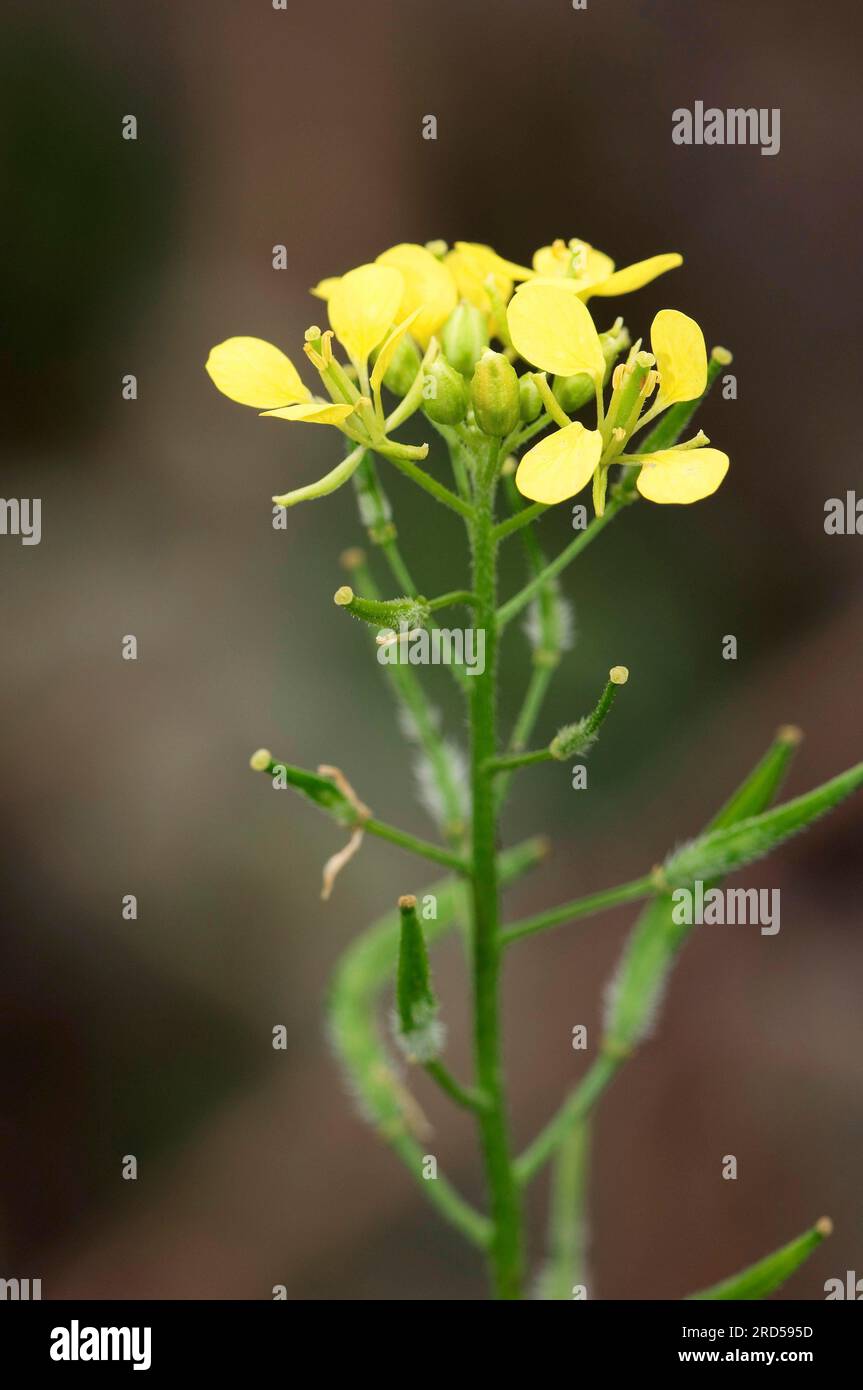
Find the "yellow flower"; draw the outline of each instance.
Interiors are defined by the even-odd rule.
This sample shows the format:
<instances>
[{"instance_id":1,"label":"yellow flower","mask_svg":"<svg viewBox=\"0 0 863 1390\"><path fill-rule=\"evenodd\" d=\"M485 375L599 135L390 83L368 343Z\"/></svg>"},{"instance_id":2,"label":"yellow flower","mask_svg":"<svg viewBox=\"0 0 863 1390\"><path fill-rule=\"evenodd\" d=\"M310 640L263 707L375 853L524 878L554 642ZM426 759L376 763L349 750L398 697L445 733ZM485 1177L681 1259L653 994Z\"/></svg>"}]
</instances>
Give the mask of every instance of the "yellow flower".
<instances>
[{"instance_id":1,"label":"yellow flower","mask_svg":"<svg viewBox=\"0 0 863 1390\"><path fill-rule=\"evenodd\" d=\"M328 311L331 327L349 355L361 376L365 373L369 356L389 332L397 317L404 292L403 275L391 266L366 264L350 271L338 280L328 298Z\"/></svg>"},{"instance_id":2,"label":"yellow flower","mask_svg":"<svg viewBox=\"0 0 863 1390\"><path fill-rule=\"evenodd\" d=\"M651 327L651 346L656 359L659 381L656 401L642 423L674 404L694 400L704 392L708 378L707 352L702 331L693 319L676 310L666 309L656 314ZM729 456L715 448L705 447L708 441L698 442L648 454L633 454L628 456L643 464L635 481L639 493L648 500L661 504L690 504L712 495L721 484L729 468Z\"/></svg>"},{"instance_id":3,"label":"yellow flower","mask_svg":"<svg viewBox=\"0 0 863 1390\"><path fill-rule=\"evenodd\" d=\"M633 264L616 271L613 260L584 241L573 239L568 242L560 240L538 250L533 257L533 272L540 278L559 279L585 301L592 296L609 297L633 292L669 270L681 266L683 259L678 253L661 254Z\"/></svg>"},{"instance_id":4,"label":"yellow flower","mask_svg":"<svg viewBox=\"0 0 863 1390\"><path fill-rule=\"evenodd\" d=\"M525 283L515 294L506 316L514 347L525 360L544 371L565 377L584 372L595 382L599 409L605 362L599 338L584 302L561 282L542 277ZM598 468L600 481L620 455L624 440L623 430L589 430L577 423L568 423L524 454L516 474L516 484L526 498L549 505L568 499L585 487ZM674 309L657 313L650 331L659 384L656 401L646 415L629 423L628 434L676 402L692 401L703 393L707 383L707 357L703 334L694 320ZM726 455L715 449L703 447L700 442L647 454L622 454L621 462L642 464L635 484L642 496L654 502L687 504L711 495L719 487L730 464ZM599 497L605 498L603 480Z\"/></svg>"},{"instance_id":5,"label":"yellow flower","mask_svg":"<svg viewBox=\"0 0 863 1390\"><path fill-rule=\"evenodd\" d=\"M481 310L489 318L489 331L493 337L501 327L496 323L494 298L504 307L512 297L514 281L529 280L532 276L531 270L508 261L486 245L459 241L443 260L454 280L460 297Z\"/></svg>"},{"instance_id":6,"label":"yellow flower","mask_svg":"<svg viewBox=\"0 0 863 1390\"><path fill-rule=\"evenodd\" d=\"M403 320L416 312L411 329L411 334L424 350L455 308L458 300L458 293L454 279L448 269L424 247L417 244L403 243L388 249L376 258L377 264L394 268L401 274L403 282L402 296L398 310L398 319Z\"/></svg>"},{"instance_id":7,"label":"yellow flower","mask_svg":"<svg viewBox=\"0 0 863 1390\"><path fill-rule=\"evenodd\" d=\"M582 300L560 283L535 278L519 288L508 309L507 322L513 345L520 356L541 370L562 376L585 373L601 384L606 364L599 337L590 314Z\"/></svg>"},{"instance_id":8,"label":"yellow flower","mask_svg":"<svg viewBox=\"0 0 863 1390\"><path fill-rule=\"evenodd\" d=\"M676 402L692 400L701 395L706 386L708 368L705 341L701 329L693 319L676 310L665 309L656 314L651 327L651 346L656 359L659 376L659 388L656 403L652 409L655 413Z\"/></svg>"},{"instance_id":9,"label":"yellow flower","mask_svg":"<svg viewBox=\"0 0 863 1390\"><path fill-rule=\"evenodd\" d=\"M643 457L643 465L635 482L639 493L648 500L662 504L689 504L706 498L717 490L728 471L729 460L727 455L714 448L697 447L692 449L666 450Z\"/></svg>"},{"instance_id":10,"label":"yellow flower","mask_svg":"<svg viewBox=\"0 0 863 1390\"><path fill-rule=\"evenodd\" d=\"M217 389L236 402L263 409L285 406L291 403L309 401L311 396L290 359L276 347L266 341L253 337L232 337L214 347L207 358L206 369Z\"/></svg>"},{"instance_id":11,"label":"yellow flower","mask_svg":"<svg viewBox=\"0 0 863 1390\"><path fill-rule=\"evenodd\" d=\"M255 337L233 337L215 346L207 358L206 369L217 389L236 402L255 407L264 415L289 420L338 425L354 411L352 405L313 401L291 360L274 345Z\"/></svg>"},{"instance_id":12,"label":"yellow flower","mask_svg":"<svg viewBox=\"0 0 863 1390\"><path fill-rule=\"evenodd\" d=\"M516 471L515 482L520 492L531 500L549 505L553 505L574 496L589 483L599 463L603 445L602 437L599 431L586 429L580 422L575 422L546 437L524 455Z\"/></svg>"},{"instance_id":13,"label":"yellow flower","mask_svg":"<svg viewBox=\"0 0 863 1390\"><path fill-rule=\"evenodd\" d=\"M454 278L444 264L420 244L401 243L381 253L373 264L398 273L400 288L395 310L386 328L413 315L411 334L424 350L449 316L458 301L458 291ZM349 276L355 276L358 272L352 271L345 276L324 278L311 292L331 305L338 288ZM340 340L344 342L330 312L330 321ZM365 277L366 285L371 283L370 277ZM359 267L366 271L372 267Z\"/></svg>"}]
</instances>

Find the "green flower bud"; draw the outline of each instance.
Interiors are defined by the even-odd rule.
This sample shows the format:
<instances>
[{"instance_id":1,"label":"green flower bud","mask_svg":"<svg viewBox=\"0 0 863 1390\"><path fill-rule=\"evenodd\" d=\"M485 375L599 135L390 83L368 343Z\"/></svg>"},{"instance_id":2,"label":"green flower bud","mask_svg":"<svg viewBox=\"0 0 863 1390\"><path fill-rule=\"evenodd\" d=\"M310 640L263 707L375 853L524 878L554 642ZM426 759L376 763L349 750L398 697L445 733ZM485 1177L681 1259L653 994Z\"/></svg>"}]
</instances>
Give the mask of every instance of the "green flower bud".
<instances>
[{"instance_id":1,"label":"green flower bud","mask_svg":"<svg viewBox=\"0 0 863 1390\"><path fill-rule=\"evenodd\" d=\"M489 335L486 317L479 308L464 301L457 305L443 326L441 333L441 343L444 354L449 363L467 379L471 377L478 361L489 345Z\"/></svg>"},{"instance_id":2,"label":"green flower bud","mask_svg":"<svg viewBox=\"0 0 863 1390\"><path fill-rule=\"evenodd\" d=\"M497 437L506 436L519 422L520 392L518 377L509 359L503 354L487 349L477 364L471 384L471 397L477 425L486 434Z\"/></svg>"},{"instance_id":3,"label":"green flower bud","mask_svg":"<svg viewBox=\"0 0 863 1390\"><path fill-rule=\"evenodd\" d=\"M464 418L467 408L467 394L462 376L443 358L438 356L425 371L423 381L423 411L430 420L441 425L455 425Z\"/></svg>"},{"instance_id":4,"label":"green flower bud","mask_svg":"<svg viewBox=\"0 0 863 1390\"><path fill-rule=\"evenodd\" d=\"M519 378L519 408L520 418L523 423L530 423L538 417L543 408L542 398L531 376L526 374Z\"/></svg>"},{"instance_id":5,"label":"green flower bud","mask_svg":"<svg viewBox=\"0 0 863 1390\"><path fill-rule=\"evenodd\" d=\"M568 414L573 414L594 398L595 392L593 381L587 374L581 373L566 377L555 376L552 383L552 389L563 410ZM611 369L620 353L630 346L630 337L621 319L610 330L600 333L599 337L606 363L605 382L609 379Z\"/></svg>"},{"instance_id":6,"label":"green flower bud","mask_svg":"<svg viewBox=\"0 0 863 1390\"><path fill-rule=\"evenodd\" d=\"M554 376L552 383L553 393L563 409L568 414L574 414L595 397L595 391L593 379L585 373L581 373L566 377Z\"/></svg>"},{"instance_id":7,"label":"green flower bud","mask_svg":"<svg viewBox=\"0 0 863 1390\"><path fill-rule=\"evenodd\" d=\"M421 358L417 346L407 333L401 340L395 352L383 379L386 387L393 395L402 398L407 394L414 382L421 365Z\"/></svg>"}]
</instances>

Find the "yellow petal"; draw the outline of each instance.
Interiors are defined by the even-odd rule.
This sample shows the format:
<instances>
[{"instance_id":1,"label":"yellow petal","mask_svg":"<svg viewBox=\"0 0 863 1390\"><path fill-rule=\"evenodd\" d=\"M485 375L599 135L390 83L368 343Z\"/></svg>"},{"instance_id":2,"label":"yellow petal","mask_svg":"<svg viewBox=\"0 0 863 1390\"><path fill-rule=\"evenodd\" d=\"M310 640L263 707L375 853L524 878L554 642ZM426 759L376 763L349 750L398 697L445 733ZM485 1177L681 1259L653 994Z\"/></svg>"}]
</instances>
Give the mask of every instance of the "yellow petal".
<instances>
[{"instance_id":1,"label":"yellow petal","mask_svg":"<svg viewBox=\"0 0 863 1390\"><path fill-rule=\"evenodd\" d=\"M599 432L587 430L580 422L575 422L542 440L523 456L516 473L515 482L522 495L534 501L550 505L563 501L577 494L591 480L602 451L602 438Z\"/></svg>"},{"instance_id":2,"label":"yellow petal","mask_svg":"<svg viewBox=\"0 0 863 1390\"><path fill-rule=\"evenodd\" d=\"M581 299L565 287L565 282L542 282L534 280L519 288L509 307L507 318L513 345L525 360L545 371L564 376L585 372L600 381L605 371L605 361L597 332L590 314Z\"/></svg>"},{"instance_id":3,"label":"yellow petal","mask_svg":"<svg viewBox=\"0 0 863 1390\"><path fill-rule=\"evenodd\" d=\"M609 278L614 270L614 262L608 256L585 243L580 243L583 253L574 266L573 252L568 243L561 240L550 246L540 248L533 256L533 265L536 275L545 278L559 278L579 292Z\"/></svg>"},{"instance_id":4,"label":"yellow petal","mask_svg":"<svg viewBox=\"0 0 863 1390\"><path fill-rule=\"evenodd\" d=\"M655 256L620 269L590 289L590 295L606 297L630 293L642 287L666 272L681 265L684 259L677 253L668 253Z\"/></svg>"},{"instance_id":5,"label":"yellow petal","mask_svg":"<svg viewBox=\"0 0 863 1390\"><path fill-rule=\"evenodd\" d=\"M265 411L261 414L266 417L313 423L337 425L353 412L354 406L344 403L311 402L307 404L290 405L279 409Z\"/></svg>"},{"instance_id":6,"label":"yellow petal","mask_svg":"<svg viewBox=\"0 0 863 1390\"><path fill-rule=\"evenodd\" d=\"M211 349L206 365L206 370L217 388L234 401L261 409L309 400L311 394L288 357L272 344L254 337L232 337Z\"/></svg>"},{"instance_id":7,"label":"yellow petal","mask_svg":"<svg viewBox=\"0 0 863 1390\"><path fill-rule=\"evenodd\" d=\"M656 357L659 376L658 404L665 406L676 402L692 400L701 395L707 384L707 357L704 336L698 324L688 316L676 310L667 309L659 312L654 319L651 329L651 347Z\"/></svg>"},{"instance_id":8,"label":"yellow petal","mask_svg":"<svg viewBox=\"0 0 863 1390\"><path fill-rule=\"evenodd\" d=\"M661 451L651 455L643 465L635 482L641 495L652 502L663 504L690 504L711 495L718 489L728 470L729 460L727 455L713 448Z\"/></svg>"},{"instance_id":9,"label":"yellow petal","mask_svg":"<svg viewBox=\"0 0 863 1390\"><path fill-rule=\"evenodd\" d=\"M322 279L310 292L317 297L326 301L330 298L341 277L335 276Z\"/></svg>"},{"instance_id":10,"label":"yellow petal","mask_svg":"<svg viewBox=\"0 0 863 1390\"><path fill-rule=\"evenodd\" d=\"M486 276L492 273L495 292L505 306L512 294L513 284L511 279L486 268L482 273L478 273L476 262L456 250L452 250L444 257L444 264L454 278L460 298L480 309L482 313L488 316L489 334L494 337L498 326L495 321L490 298L484 283Z\"/></svg>"},{"instance_id":11,"label":"yellow petal","mask_svg":"<svg viewBox=\"0 0 863 1390\"><path fill-rule=\"evenodd\" d=\"M458 299L456 283L449 269L422 245L403 243L389 249L377 257L377 263L393 267L402 274L404 285L404 292L398 311L398 319L403 319L419 308L420 312L413 322L412 335L425 349L456 306Z\"/></svg>"},{"instance_id":12,"label":"yellow petal","mask_svg":"<svg viewBox=\"0 0 863 1390\"><path fill-rule=\"evenodd\" d=\"M379 391L385 375L400 343L409 329L414 325L422 311L418 307L393 330L385 341L378 354L371 376L370 382L372 390Z\"/></svg>"},{"instance_id":13,"label":"yellow petal","mask_svg":"<svg viewBox=\"0 0 863 1390\"><path fill-rule=\"evenodd\" d=\"M532 278L532 270L503 258L489 246L478 243L458 241L454 244L456 253L462 256L472 271L482 279L488 274L514 281L525 281Z\"/></svg>"},{"instance_id":14,"label":"yellow petal","mask_svg":"<svg viewBox=\"0 0 863 1390\"><path fill-rule=\"evenodd\" d=\"M341 277L333 289L328 302L329 319L336 336L356 363L364 367L371 352L387 334L397 317L404 290L403 276L394 267L371 264L360 266Z\"/></svg>"}]
</instances>

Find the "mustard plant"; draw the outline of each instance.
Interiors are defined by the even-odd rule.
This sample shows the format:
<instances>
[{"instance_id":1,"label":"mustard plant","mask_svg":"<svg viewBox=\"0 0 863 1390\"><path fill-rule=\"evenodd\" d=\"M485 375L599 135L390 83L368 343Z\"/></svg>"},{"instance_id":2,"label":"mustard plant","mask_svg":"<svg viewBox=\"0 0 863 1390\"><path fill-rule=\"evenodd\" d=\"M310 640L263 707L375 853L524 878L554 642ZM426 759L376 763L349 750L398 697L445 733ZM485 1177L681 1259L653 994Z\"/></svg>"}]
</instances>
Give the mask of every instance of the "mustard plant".
<instances>
[{"instance_id":1,"label":"mustard plant","mask_svg":"<svg viewBox=\"0 0 863 1390\"><path fill-rule=\"evenodd\" d=\"M620 664L598 678L596 706L532 747L546 692L569 644L570 620L560 578L616 517L639 502L686 507L713 495L728 473L729 457L688 426L732 354L717 346L708 354L698 323L673 307L656 314L648 338L632 340L621 316L600 329L588 305L631 293L681 264L679 254L663 254L618 270L608 256L579 240L543 246L528 268L476 243L400 245L315 287L331 326L308 328L303 351L321 381L315 396L282 350L256 338L233 337L213 348L206 369L220 392L270 418L329 426L348 442L327 476L272 498L277 515L352 484L366 537L389 577L383 586L362 549L344 555L349 580L335 594L336 606L369 627L369 639L422 756L424 782L432 794L439 838L427 841L377 818L339 768L301 769L258 749L250 765L305 797L343 827L349 838L323 868L324 899L367 835L378 836L446 871L356 938L338 967L329 998L330 1033L362 1111L411 1172L438 1213L485 1256L495 1296L565 1298L583 1295L585 1173L590 1120L600 1096L653 1027L666 982L692 925L677 909L681 893L714 888L725 876L765 855L861 785L861 763L806 794L775 804L800 735L783 726L762 759L702 832L635 879L516 922L502 920L502 893L547 853L542 838L501 849L497 823L514 774L527 765L584 757L599 737L629 674ZM524 1150L514 1151L501 1046L500 982L504 956L532 936L626 902L645 903L609 988L601 1040L580 1083ZM421 592L401 550L381 470L393 467L464 523L472 586L429 598ZM422 1068L452 1102L475 1118L488 1198L481 1211L457 1192L427 1151L427 1123L407 1084L404 1066ZM445 1034L430 962L430 948L458 922L466 922L473 1029L473 1076L459 1080L445 1061ZM824 1217L791 1244L693 1298L762 1298L790 1275L831 1229ZM466 703L470 735L467 757L443 734L416 667L431 659L448 664ZM525 613L533 662L513 729L499 730L498 686L502 640ZM553 1165L547 1252L536 1279L529 1283L523 1212L525 1189L549 1163ZM589 489L593 508L575 538L551 559L537 535L543 514ZM498 553L513 541L525 550L526 582L511 596L498 594ZM445 482L428 446L405 443L400 428L415 415L444 443L451 471ZM471 615L468 630L443 626L442 615L453 608ZM388 1004L395 1051L380 1024Z\"/></svg>"}]
</instances>

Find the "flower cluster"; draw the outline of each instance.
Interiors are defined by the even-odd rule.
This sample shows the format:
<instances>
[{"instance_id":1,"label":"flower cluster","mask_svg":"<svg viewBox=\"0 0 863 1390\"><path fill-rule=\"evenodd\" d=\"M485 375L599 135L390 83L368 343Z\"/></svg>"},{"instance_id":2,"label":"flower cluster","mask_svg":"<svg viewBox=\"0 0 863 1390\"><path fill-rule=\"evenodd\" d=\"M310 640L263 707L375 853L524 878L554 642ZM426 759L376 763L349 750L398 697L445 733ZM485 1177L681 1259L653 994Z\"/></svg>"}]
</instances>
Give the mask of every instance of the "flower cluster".
<instances>
[{"instance_id":1,"label":"flower cluster","mask_svg":"<svg viewBox=\"0 0 863 1390\"><path fill-rule=\"evenodd\" d=\"M227 396L271 418L334 426L355 446L342 463L323 479L273 499L285 507L332 491L350 478L368 449L405 466L425 458L429 447L400 443L394 432L418 409L451 442L455 431L468 451L479 436L497 436L503 457L515 454L540 433L544 436L521 455L515 478L520 493L534 502L550 506L575 496L592 481L595 511L603 513L610 467L623 465L641 496L658 503L692 503L713 494L725 476L729 459L700 434L671 448L627 448L633 436L672 405L697 399L707 387L708 365L704 337L695 321L676 309L661 309L652 322L649 349L631 342L620 318L604 334L598 331L586 302L631 293L683 262L677 253L659 255L617 270L609 257L578 239L539 248L529 268L507 260L488 246L463 242L396 245L369 263L320 282L312 292L326 304L330 328L309 327L303 350L320 377L324 393L313 396L290 359L278 347L254 337L233 337L213 348L205 366L216 387ZM597 412L593 428L571 416L592 401ZM383 387L398 399L388 414L384 406ZM346 362L335 357L334 339L342 346Z\"/></svg>"}]
</instances>

